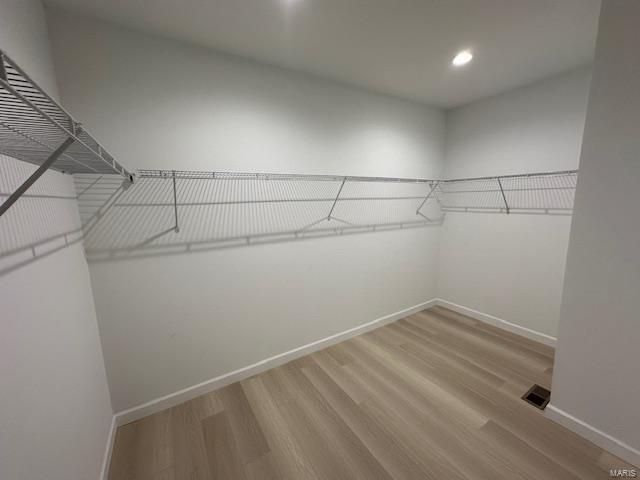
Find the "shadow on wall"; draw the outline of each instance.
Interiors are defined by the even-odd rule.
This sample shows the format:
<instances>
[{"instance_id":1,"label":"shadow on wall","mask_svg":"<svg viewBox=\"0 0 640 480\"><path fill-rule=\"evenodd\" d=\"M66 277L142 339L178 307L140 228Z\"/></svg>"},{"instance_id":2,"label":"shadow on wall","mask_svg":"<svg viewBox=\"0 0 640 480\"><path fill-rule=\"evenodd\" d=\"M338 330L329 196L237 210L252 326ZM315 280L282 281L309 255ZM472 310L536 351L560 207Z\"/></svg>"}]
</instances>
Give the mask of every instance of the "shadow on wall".
<instances>
[{"instance_id":1,"label":"shadow on wall","mask_svg":"<svg viewBox=\"0 0 640 480\"><path fill-rule=\"evenodd\" d=\"M143 177L127 188L119 175L74 175L75 191L73 195L32 190L19 200L0 220L0 276L84 239L85 252L89 261L96 262L151 256L159 256L322 237L440 225L441 213L434 197L424 201L435 187L436 183L343 182L341 178L323 179L201 178L163 176ZM29 175L32 166L8 159L11 163L0 163L3 175L14 180L9 184L0 184L1 195L5 198ZM76 212L67 219L59 218L61 212ZM51 172L67 181L72 178ZM77 199L79 216L74 206ZM66 202L64 206L56 205L60 201Z\"/></svg>"},{"instance_id":2,"label":"shadow on wall","mask_svg":"<svg viewBox=\"0 0 640 480\"><path fill-rule=\"evenodd\" d=\"M149 256L159 256L340 235L441 225L447 211L525 214L571 215L577 176L574 172L458 180L442 182L431 181L411 182L386 179L360 181L341 177L286 176L255 174L230 174L207 172L143 171L132 186L117 175L74 175L75 191L63 182L70 182L70 177L51 172L53 180L38 184L0 219L0 275L16 269L44 256L83 240L88 261L100 262ZM6 197L30 172L32 166L8 159L9 163L0 163L3 175L0 185L0 195Z\"/></svg>"},{"instance_id":3,"label":"shadow on wall","mask_svg":"<svg viewBox=\"0 0 640 480\"><path fill-rule=\"evenodd\" d=\"M72 177L51 171L46 173L0 218L0 276L30 263L36 259L41 258L81 241L83 233L76 206L76 197ZM0 154L0 202L4 202L11 193L38 167Z\"/></svg>"}]
</instances>

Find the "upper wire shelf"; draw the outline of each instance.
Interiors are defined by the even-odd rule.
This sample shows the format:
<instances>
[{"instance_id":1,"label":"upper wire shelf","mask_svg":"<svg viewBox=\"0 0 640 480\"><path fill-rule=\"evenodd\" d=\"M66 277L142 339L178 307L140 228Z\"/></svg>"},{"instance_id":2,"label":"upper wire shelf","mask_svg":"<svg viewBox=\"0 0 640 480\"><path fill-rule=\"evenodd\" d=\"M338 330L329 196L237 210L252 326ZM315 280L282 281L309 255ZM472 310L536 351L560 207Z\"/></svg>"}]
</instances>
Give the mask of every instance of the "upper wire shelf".
<instances>
[{"instance_id":1,"label":"upper wire shelf","mask_svg":"<svg viewBox=\"0 0 640 480\"><path fill-rule=\"evenodd\" d=\"M422 184L438 182L436 180L423 178L370 177L364 176L324 175L279 173L257 173L235 172L195 171L171 170L157 170L143 169L138 171L139 178L170 178L174 177L178 179L249 180L290 180L313 181L328 181L369 182L408 183L418 183Z\"/></svg>"},{"instance_id":2,"label":"upper wire shelf","mask_svg":"<svg viewBox=\"0 0 640 480\"><path fill-rule=\"evenodd\" d=\"M135 184L126 190L118 179L111 176L75 175L80 212L85 234L85 249L89 259L98 260L192 251L203 249L389 229L400 229L442 224L445 213L454 211L571 215L577 171L552 172L496 177L444 180L305 174L139 170Z\"/></svg>"},{"instance_id":3,"label":"upper wire shelf","mask_svg":"<svg viewBox=\"0 0 640 480\"><path fill-rule=\"evenodd\" d=\"M85 175L75 176L80 214L85 229L85 251L91 260L151 254L158 251L175 252L239 245L391 229L402 229L439 224L441 219L434 199L428 200L437 186L437 180L418 178L402 178L274 173L199 172L162 170L139 170L134 184L124 192L120 182L107 176Z\"/></svg>"},{"instance_id":4,"label":"upper wire shelf","mask_svg":"<svg viewBox=\"0 0 640 480\"><path fill-rule=\"evenodd\" d=\"M296 181L301 183L330 182L338 184L369 184L373 185L410 184L425 185L427 194L423 201L436 200L443 211L522 213L571 213L577 181L577 170L572 170L441 180L421 178L408 178L298 174L280 173L260 173L160 170L139 170L138 175L140 179L175 179L179 181L204 180L217 181L247 181L259 182L266 181L283 182ZM253 203L261 201L249 195L241 201L247 203ZM339 195L340 201L349 199L348 189ZM284 198L277 201L303 201L295 198ZM420 199L419 195L399 197L407 199ZM376 200L375 195L368 198Z\"/></svg>"},{"instance_id":5,"label":"upper wire shelf","mask_svg":"<svg viewBox=\"0 0 640 480\"><path fill-rule=\"evenodd\" d=\"M14 158L41 166L66 142L69 141L66 147L50 168L70 174L86 173L118 174L130 178L130 173L108 153L102 147L68 112L48 95L10 58L0 50L0 152Z\"/></svg>"}]
</instances>

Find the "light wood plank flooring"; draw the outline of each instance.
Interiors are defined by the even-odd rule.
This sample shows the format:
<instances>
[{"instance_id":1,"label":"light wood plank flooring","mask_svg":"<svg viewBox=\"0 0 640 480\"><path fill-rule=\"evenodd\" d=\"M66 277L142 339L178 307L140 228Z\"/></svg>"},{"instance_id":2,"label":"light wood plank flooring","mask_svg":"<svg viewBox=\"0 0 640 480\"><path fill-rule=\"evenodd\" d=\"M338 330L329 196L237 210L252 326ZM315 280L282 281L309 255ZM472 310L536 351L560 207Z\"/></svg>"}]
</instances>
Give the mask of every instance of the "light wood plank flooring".
<instances>
[{"instance_id":1,"label":"light wood plank flooring","mask_svg":"<svg viewBox=\"0 0 640 480\"><path fill-rule=\"evenodd\" d=\"M398 479L579 480L609 478L608 468L630 468L627 464L544 417L542 413L519 398L535 383L550 387L554 350L442 308L434 308L365 334L118 429L110 470L109 480L294 479Z\"/></svg>"}]
</instances>

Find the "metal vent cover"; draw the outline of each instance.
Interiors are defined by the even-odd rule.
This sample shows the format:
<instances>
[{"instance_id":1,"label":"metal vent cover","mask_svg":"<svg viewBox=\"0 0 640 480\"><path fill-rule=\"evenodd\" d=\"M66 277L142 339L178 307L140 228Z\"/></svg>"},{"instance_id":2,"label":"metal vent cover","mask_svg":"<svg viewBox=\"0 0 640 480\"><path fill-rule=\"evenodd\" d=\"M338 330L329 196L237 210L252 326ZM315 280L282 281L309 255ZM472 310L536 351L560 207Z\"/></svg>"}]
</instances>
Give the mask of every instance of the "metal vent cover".
<instances>
[{"instance_id":1,"label":"metal vent cover","mask_svg":"<svg viewBox=\"0 0 640 480\"><path fill-rule=\"evenodd\" d=\"M541 386L536 384L529 389L522 398L524 400L528 403L543 411L549 402L551 391Z\"/></svg>"}]
</instances>

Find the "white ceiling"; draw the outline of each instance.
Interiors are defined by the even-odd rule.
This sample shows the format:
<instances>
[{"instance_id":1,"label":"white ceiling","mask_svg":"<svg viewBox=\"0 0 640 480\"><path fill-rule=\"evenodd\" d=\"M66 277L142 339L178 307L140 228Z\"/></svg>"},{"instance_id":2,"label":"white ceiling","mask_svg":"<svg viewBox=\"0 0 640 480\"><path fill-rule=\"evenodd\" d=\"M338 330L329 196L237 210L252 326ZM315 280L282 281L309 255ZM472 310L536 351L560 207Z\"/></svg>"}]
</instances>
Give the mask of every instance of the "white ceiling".
<instances>
[{"instance_id":1,"label":"white ceiling","mask_svg":"<svg viewBox=\"0 0 640 480\"><path fill-rule=\"evenodd\" d=\"M590 63L593 56L600 0L44 0L47 5L56 6L147 32L248 57L440 107L457 106ZM464 48L473 50L475 57L471 64L457 70L450 66L450 62L455 53Z\"/></svg>"}]
</instances>

